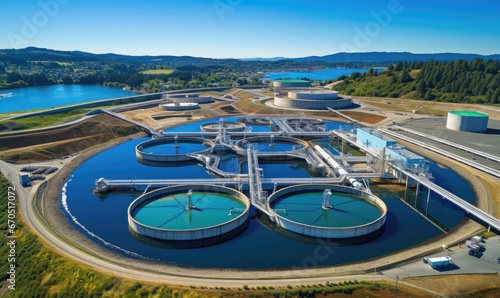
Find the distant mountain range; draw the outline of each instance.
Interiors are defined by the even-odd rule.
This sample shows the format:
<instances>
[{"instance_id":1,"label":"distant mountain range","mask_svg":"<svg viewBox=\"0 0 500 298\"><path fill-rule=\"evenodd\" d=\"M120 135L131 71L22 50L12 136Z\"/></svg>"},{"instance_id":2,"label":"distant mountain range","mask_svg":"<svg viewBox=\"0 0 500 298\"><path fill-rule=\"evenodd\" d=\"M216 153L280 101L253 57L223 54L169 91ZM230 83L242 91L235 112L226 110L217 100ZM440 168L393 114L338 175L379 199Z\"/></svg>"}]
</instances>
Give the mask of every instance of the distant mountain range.
<instances>
[{"instance_id":1,"label":"distant mountain range","mask_svg":"<svg viewBox=\"0 0 500 298\"><path fill-rule=\"evenodd\" d=\"M419 61L428 61L432 60L441 61L460 60L458 59L467 60L472 60L476 58L481 58L485 60L491 59L494 60L500 60L500 54L488 55L454 53L452 53L417 54L408 52L370 52L350 53L343 52L324 56L310 56L298 58L289 58L292 60L298 62L308 62L317 61L337 63L338 62L372 62L376 63L378 62ZM273 62L277 58L268 58Z\"/></svg>"},{"instance_id":2,"label":"distant mountain range","mask_svg":"<svg viewBox=\"0 0 500 298\"><path fill-rule=\"evenodd\" d=\"M488 55L452 53L418 54L407 52L375 52L353 53L339 53L323 56L311 56L296 58L277 57L269 58L264 58L218 59L184 56L161 55L157 56L137 56L114 54L95 54L79 51L62 51L32 47L21 49L0 49L0 62L10 59L6 56L17 57L25 60L38 61L96 61L111 60L124 62L151 63L175 65L192 65L222 63L229 61L233 63L238 61L249 62L273 62L285 60L301 63L315 62L332 63L381 63L385 64L402 61L427 61L431 60L446 61L462 59L465 60L472 60L476 58L500 60L500 54Z\"/></svg>"}]
</instances>

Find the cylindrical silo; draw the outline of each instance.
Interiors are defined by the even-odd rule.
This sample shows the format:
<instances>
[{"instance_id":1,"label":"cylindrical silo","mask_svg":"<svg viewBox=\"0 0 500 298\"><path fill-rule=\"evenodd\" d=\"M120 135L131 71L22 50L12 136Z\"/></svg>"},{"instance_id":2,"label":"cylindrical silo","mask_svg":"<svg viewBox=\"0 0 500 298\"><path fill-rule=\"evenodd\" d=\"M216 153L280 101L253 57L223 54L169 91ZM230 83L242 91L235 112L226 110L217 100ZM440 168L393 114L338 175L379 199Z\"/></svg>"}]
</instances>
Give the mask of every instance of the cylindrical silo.
<instances>
[{"instance_id":1,"label":"cylindrical silo","mask_svg":"<svg viewBox=\"0 0 500 298\"><path fill-rule=\"evenodd\" d=\"M462 110L460 111L450 111L448 114L446 128L458 131L475 132L485 132L487 129L489 116L487 114L473 111Z\"/></svg>"}]
</instances>

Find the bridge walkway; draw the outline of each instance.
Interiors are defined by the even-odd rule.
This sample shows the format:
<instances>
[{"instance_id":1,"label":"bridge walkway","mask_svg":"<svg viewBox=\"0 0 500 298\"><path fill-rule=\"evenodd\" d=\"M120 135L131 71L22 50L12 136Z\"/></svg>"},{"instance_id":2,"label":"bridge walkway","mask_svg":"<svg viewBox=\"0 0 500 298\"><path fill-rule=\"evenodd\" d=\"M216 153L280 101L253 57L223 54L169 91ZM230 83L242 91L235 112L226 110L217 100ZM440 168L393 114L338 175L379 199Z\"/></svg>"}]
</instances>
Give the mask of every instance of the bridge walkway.
<instances>
[{"instance_id":1,"label":"bridge walkway","mask_svg":"<svg viewBox=\"0 0 500 298\"><path fill-rule=\"evenodd\" d=\"M500 220L499 220L488 213L482 210L457 196L447 190L432 182L406 170L391 163L391 167L399 171L438 194L456 205L461 208L468 213L473 215L491 227L500 232Z\"/></svg>"},{"instance_id":2,"label":"bridge walkway","mask_svg":"<svg viewBox=\"0 0 500 298\"><path fill-rule=\"evenodd\" d=\"M491 154L465 146L449 141L430 135L404 127L395 125L392 127L395 129L404 131L424 138L443 144L459 149L463 151L477 155L493 161L500 162L500 157Z\"/></svg>"},{"instance_id":3,"label":"bridge walkway","mask_svg":"<svg viewBox=\"0 0 500 298\"><path fill-rule=\"evenodd\" d=\"M494 176L500 178L500 171L494 169L483 165L477 162L466 159L461 156L449 152L423 142L414 139L401 134L399 134L387 129L377 129L381 132L403 140L419 146L447 157L467 165Z\"/></svg>"}]
</instances>

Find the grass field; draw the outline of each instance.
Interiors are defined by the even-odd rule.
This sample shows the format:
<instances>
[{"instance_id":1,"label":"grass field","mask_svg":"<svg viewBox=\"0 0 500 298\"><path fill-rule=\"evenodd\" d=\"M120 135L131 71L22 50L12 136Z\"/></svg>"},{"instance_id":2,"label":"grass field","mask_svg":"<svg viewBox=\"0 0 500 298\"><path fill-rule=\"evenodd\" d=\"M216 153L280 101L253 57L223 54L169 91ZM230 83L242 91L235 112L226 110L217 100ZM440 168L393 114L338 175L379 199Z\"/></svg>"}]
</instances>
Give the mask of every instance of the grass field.
<instances>
[{"instance_id":1,"label":"grass field","mask_svg":"<svg viewBox=\"0 0 500 298\"><path fill-rule=\"evenodd\" d=\"M396 98L388 98L366 97L355 97L360 102L366 103L372 106L384 110L411 113L416 110L420 114L435 115L439 115L443 116L447 114L448 110L445 106L442 106L437 103L431 103L427 101L422 101L406 99Z\"/></svg>"},{"instance_id":2,"label":"grass field","mask_svg":"<svg viewBox=\"0 0 500 298\"><path fill-rule=\"evenodd\" d=\"M143 71L141 72L142 74L151 75L170 74L175 70L171 69L152 69L150 70Z\"/></svg>"},{"instance_id":3,"label":"grass field","mask_svg":"<svg viewBox=\"0 0 500 298\"><path fill-rule=\"evenodd\" d=\"M54 114L35 116L26 118L9 120L0 121L0 128L11 130L19 130L37 128L46 127L63 122L69 119L80 116L92 110L92 107L87 109L80 109Z\"/></svg>"},{"instance_id":4,"label":"grass field","mask_svg":"<svg viewBox=\"0 0 500 298\"><path fill-rule=\"evenodd\" d=\"M31 62L36 63L40 62L44 64L52 63L54 62L60 65L61 66L71 66L74 64L66 62L52 61L33 61Z\"/></svg>"}]
</instances>

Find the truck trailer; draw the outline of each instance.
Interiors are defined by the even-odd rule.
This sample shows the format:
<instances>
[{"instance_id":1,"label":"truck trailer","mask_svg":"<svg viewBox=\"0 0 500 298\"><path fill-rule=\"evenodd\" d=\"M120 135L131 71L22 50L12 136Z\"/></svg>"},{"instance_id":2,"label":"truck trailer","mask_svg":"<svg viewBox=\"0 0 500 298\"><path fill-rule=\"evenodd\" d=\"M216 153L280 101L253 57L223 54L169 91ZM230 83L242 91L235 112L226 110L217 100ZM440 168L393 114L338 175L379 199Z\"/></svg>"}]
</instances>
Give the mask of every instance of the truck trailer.
<instances>
[{"instance_id":1,"label":"truck trailer","mask_svg":"<svg viewBox=\"0 0 500 298\"><path fill-rule=\"evenodd\" d=\"M424 262L426 262L431 268L435 269L450 266L448 265L453 264L452 259L452 258L448 256L443 256L445 257L428 257L424 258Z\"/></svg>"}]
</instances>

